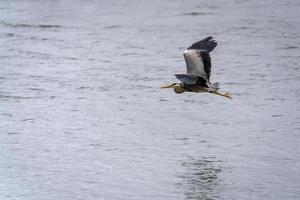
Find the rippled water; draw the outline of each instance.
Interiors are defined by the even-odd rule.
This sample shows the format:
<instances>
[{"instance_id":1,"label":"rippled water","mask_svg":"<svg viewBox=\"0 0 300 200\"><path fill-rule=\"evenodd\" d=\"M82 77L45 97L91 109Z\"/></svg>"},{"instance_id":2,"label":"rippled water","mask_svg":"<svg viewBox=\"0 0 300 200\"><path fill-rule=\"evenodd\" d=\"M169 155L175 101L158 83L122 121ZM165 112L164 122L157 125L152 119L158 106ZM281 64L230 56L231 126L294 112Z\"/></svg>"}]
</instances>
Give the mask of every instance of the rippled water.
<instances>
[{"instance_id":1,"label":"rippled water","mask_svg":"<svg viewBox=\"0 0 300 200\"><path fill-rule=\"evenodd\" d=\"M2 0L0 6L0 200L86 200L105 199L122 200L135 199L152 200L194 199L198 200L231 199L300 199L300 175L300 136L300 72L299 68L300 48L300 1L255 0L250 2L236 0L208 2L203 0L197 1L94 1L48 1L32 0L28 1ZM171 90L160 90L159 85L176 81L173 73L184 72L186 67L181 52L192 43L212 34L220 44L212 54L213 70L212 81L218 81L224 91L230 91L235 99L231 101L221 97L207 94L189 94L177 95Z\"/></svg>"}]
</instances>

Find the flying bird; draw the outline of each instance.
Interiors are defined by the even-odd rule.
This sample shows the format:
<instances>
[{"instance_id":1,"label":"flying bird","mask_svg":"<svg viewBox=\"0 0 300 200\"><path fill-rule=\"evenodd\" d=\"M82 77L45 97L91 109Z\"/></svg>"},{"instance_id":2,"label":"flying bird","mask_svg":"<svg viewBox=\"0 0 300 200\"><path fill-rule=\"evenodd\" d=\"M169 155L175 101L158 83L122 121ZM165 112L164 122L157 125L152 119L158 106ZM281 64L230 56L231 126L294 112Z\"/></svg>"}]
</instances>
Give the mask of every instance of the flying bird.
<instances>
[{"instance_id":1,"label":"flying bird","mask_svg":"<svg viewBox=\"0 0 300 200\"><path fill-rule=\"evenodd\" d=\"M186 63L187 73L185 74L175 74L175 77L181 81L180 83L175 83L167 85L161 86L161 88L173 88L175 92L179 94L185 92L194 92L198 93L207 92L218 95L226 97L231 99L231 95L227 92L223 93L219 91L219 84L217 83L211 84L210 80L211 70L211 59L209 53L214 50L217 45L215 41L212 36L211 36L197 42L193 44L184 51L183 54Z\"/></svg>"}]
</instances>

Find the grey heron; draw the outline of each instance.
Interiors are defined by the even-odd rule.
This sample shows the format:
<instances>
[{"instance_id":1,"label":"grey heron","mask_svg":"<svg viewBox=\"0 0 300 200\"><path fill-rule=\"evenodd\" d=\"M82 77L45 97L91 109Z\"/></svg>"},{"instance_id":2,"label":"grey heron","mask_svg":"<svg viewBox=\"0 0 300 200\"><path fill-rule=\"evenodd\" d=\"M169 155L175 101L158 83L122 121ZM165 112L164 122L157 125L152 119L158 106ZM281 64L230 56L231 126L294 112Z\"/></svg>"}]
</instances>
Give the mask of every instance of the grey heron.
<instances>
[{"instance_id":1,"label":"grey heron","mask_svg":"<svg viewBox=\"0 0 300 200\"><path fill-rule=\"evenodd\" d=\"M210 80L211 70L211 59L209 53L217 46L217 42L211 36L197 42L193 44L184 51L183 54L186 63L187 73L185 74L175 74L175 77L181 81L180 83L175 83L162 86L160 88L173 88L175 92L179 94L185 92L198 92L196 93L207 92L226 97L231 99L231 95L227 92L222 93L218 91L219 89L219 84L217 83L211 84Z\"/></svg>"}]
</instances>

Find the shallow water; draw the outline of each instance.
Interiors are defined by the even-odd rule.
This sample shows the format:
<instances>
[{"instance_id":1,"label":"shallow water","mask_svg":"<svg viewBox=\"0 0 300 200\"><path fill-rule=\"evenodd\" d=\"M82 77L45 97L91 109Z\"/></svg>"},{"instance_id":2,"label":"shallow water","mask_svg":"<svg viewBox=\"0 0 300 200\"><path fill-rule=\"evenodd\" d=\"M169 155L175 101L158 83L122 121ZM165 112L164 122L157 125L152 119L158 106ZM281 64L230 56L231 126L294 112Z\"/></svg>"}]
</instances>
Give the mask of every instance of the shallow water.
<instances>
[{"instance_id":1,"label":"shallow water","mask_svg":"<svg viewBox=\"0 0 300 200\"><path fill-rule=\"evenodd\" d=\"M244 2L239 0L209 2L205 1L112 1L42 1L38 0L24 1L11 1L5 0L0 2L0 177L0 200L77 200L114 199L118 200L137 199L150 200L197 199L274 199L300 199L300 149L299 145L300 115L300 71L299 67L300 49L300 1L277 1L273 0ZM223 91L230 91L234 97L232 101L210 94L174 94L172 90L159 90L160 84L176 82L173 73L184 72L186 67L181 52L192 43L212 34L220 45L211 54L213 66L212 81L218 81Z\"/></svg>"}]
</instances>

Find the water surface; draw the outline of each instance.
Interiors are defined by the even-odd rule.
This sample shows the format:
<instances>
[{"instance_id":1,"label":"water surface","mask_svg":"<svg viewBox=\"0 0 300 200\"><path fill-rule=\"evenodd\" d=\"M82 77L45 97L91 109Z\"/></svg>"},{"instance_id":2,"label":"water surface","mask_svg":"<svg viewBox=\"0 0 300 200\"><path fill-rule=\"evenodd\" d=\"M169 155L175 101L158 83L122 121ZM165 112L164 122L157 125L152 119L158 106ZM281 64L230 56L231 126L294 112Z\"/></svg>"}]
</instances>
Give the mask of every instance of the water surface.
<instances>
[{"instance_id":1,"label":"water surface","mask_svg":"<svg viewBox=\"0 0 300 200\"><path fill-rule=\"evenodd\" d=\"M124 200L132 199L155 200L193 199L198 200L239 199L269 199L276 200L300 198L300 150L299 146L300 118L300 73L299 69L300 47L300 4L297 0L283 1L268 0L262 2L257 0L249 2L233 0L208 2L204 1L111 1L45 1L35 0L25 1L0 1L0 199L7 200L87 200L103 199ZM219 44L212 54L213 73L211 79L220 83L222 89L233 94L234 99L230 101L221 97L207 94L189 94L177 95L171 90L159 90L160 84L176 82L173 73L186 72L182 51L191 44L212 34Z\"/></svg>"}]
</instances>

